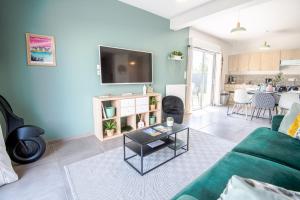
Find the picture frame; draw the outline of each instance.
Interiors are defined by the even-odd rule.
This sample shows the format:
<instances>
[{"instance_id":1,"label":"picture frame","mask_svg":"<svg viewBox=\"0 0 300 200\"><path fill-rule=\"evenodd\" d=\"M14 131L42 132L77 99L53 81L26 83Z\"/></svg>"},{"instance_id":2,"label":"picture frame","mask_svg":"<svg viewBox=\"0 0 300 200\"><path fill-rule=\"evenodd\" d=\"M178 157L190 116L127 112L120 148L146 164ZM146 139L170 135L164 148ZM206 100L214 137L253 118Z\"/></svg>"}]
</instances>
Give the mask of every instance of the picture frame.
<instances>
[{"instance_id":1,"label":"picture frame","mask_svg":"<svg viewBox=\"0 0 300 200\"><path fill-rule=\"evenodd\" d=\"M56 66L56 59L55 42L55 38L52 36L34 34L30 33L26 33L26 43L27 61L27 65L40 66Z\"/></svg>"}]
</instances>

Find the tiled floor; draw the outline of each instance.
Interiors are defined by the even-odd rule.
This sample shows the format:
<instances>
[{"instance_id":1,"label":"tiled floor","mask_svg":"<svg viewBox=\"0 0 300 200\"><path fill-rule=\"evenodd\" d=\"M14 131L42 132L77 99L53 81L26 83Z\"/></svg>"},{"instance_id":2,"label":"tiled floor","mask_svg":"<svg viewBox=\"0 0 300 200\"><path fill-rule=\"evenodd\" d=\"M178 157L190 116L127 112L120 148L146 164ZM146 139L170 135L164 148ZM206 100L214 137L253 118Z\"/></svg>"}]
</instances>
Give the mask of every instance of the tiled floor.
<instances>
[{"instance_id":1,"label":"tiled floor","mask_svg":"<svg viewBox=\"0 0 300 200\"><path fill-rule=\"evenodd\" d=\"M102 142L100 142L93 136L67 141L53 143L48 146L46 153L43 158L36 162L28 165L16 166L15 169L21 179L14 183L0 187L0 200L61 200L72 199L70 193L64 172L64 166L70 163L84 159L122 145L122 138L117 138L113 140ZM185 116L185 123L189 125L191 128L221 137L230 140L237 142L241 140L249 134L253 130L258 127L265 126L270 126L268 119L255 119L252 121L246 120L244 116L235 115L229 116L226 115L226 108L220 107L211 107L204 110L195 112L191 115Z\"/></svg>"}]
</instances>

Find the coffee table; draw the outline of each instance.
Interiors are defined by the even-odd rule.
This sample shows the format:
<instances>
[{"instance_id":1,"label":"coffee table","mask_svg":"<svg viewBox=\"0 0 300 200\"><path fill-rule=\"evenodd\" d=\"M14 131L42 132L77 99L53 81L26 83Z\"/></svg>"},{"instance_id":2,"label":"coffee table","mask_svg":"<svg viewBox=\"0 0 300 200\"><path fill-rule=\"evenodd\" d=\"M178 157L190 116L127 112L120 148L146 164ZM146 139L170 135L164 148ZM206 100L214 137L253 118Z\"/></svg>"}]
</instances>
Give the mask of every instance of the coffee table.
<instances>
[{"instance_id":1,"label":"coffee table","mask_svg":"<svg viewBox=\"0 0 300 200\"><path fill-rule=\"evenodd\" d=\"M149 128L142 129L127 133L123 134L123 143L124 161L130 165L134 169L142 176L151 171L173 159L182 154L187 152L189 149L189 127L183 124L178 124L174 123L174 125L166 132L158 131L162 134L155 136L151 136L143 131ZM144 157L156 152L165 148L169 148L175 152L172 157L157 165L145 171L144 168ZM129 160L136 156L140 156L140 169L134 166ZM176 135L181 133L186 132L186 142L180 143ZM163 141L163 144L152 148L149 144L160 140ZM126 155L126 148L131 150L135 154L128 157ZM154 128L160 125L167 127L166 123L162 123L151 127L150 128ZM177 153L178 149L182 152Z\"/></svg>"}]
</instances>

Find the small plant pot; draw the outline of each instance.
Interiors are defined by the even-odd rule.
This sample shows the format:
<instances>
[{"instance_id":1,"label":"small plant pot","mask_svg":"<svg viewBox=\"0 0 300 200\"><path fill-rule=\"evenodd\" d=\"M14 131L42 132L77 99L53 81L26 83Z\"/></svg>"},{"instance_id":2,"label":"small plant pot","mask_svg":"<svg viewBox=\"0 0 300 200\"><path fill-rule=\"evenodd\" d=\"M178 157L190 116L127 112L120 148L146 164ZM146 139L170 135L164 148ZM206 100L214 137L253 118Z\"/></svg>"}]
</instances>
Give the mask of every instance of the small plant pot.
<instances>
[{"instance_id":1,"label":"small plant pot","mask_svg":"<svg viewBox=\"0 0 300 200\"><path fill-rule=\"evenodd\" d=\"M156 122L156 117L155 116L151 116L149 119L149 123L150 125L154 125Z\"/></svg>"},{"instance_id":2,"label":"small plant pot","mask_svg":"<svg viewBox=\"0 0 300 200\"><path fill-rule=\"evenodd\" d=\"M106 133L108 137L110 137L114 135L114 130L113 129L111 130L105 130Z\"/></svg>"},{"instance_id":3,"label":"small plant pot","mask_svg":"<svg viewBox=\"0 0 300 200\"><path fill-rule=\"evenodd\" d=\"M107 118L111 118L115 116L115 107L106 107L105 109L107 117Z\"/></svg>"},{"instance_id":4,"label":"small plant pot","mask_svg":"<svg viewBox=\"0 0 300 200\"><path fill-rule=\"evenodd\" d=\"M176 55L172 55L169 57L173 60L182 60L184 58L182 56Z\"/></svg>"},{"instance_id":5,"label":"small plant pot","mask_svg":"<svg viewBox=\"0 0 300 200\"><path fill-rule=\"evenodd\" d=\"M156 105L150 105L150 109L151 111L156 109Z\"/></svg>"}]
</instances>

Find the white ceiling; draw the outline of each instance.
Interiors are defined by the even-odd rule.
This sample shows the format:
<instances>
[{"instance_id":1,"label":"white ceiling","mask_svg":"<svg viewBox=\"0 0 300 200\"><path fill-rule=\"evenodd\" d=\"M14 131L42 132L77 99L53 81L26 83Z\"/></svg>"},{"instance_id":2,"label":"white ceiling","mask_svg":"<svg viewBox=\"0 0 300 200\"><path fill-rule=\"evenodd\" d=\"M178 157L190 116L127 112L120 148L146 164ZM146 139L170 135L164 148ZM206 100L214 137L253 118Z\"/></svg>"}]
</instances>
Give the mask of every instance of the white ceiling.
<instances>
[{"instance_id":1,"label":"white ceiling","mask_svg":"<svg viewBox=\"0 0 300 200\"><path fill-rule=\"evenodd\" d=\"M300 34L300 0L273 0L260 4L254 5L249 7L238 9L233 9L221 12L204 17L198 20L193 25L193 27L201 31L225 40L242 40L247 41L257 39L264 39L283 36L285 37L291 35ZM247 31L239 35L234 35L229 32L236 25L238 14L240 9L240 17L241 26L245 27Z\"/></svg>"},{"instance_id":2,"label":"white ceiling","mask_svg":"<svg viewBox=\"0 0 300 200\"><path fill-rule=\"evenodd\" d=\"M166 18L170 19L172 28L172 22L176 20L180 23L184 22L188 26L231 43L236 41L241 42L246 42L251 43L251 41L262 42L260 41L271 39L274 41L280 40L285 41L289 38L300 38L300 0L118 0L120 1ZM231 29L236 26L239 11L241 26L245 27L247 31L239 35L234 35L230 33ZM219 6L225 9L217 10L214 10L218 12L210 12L213 8ZM225 5L231 5L227 9ZM204 12L203 16L200 15Z\"/></svg>"},{"instance_id":3,"label":"white ceiling","mask_svg":"<svg viewBox=\"0 0 300 200\"><path fill-rule=\"evenodd\" d=\"M213 0L118 0L125 3L139 8L155 14L163 17L169 19L184 12L188 11L188 10L198 6L206 3Z\"/></svg>"}]
</instances>

